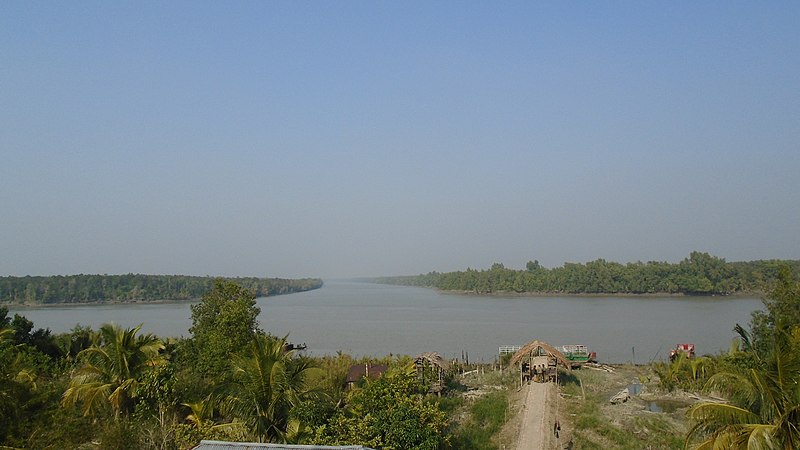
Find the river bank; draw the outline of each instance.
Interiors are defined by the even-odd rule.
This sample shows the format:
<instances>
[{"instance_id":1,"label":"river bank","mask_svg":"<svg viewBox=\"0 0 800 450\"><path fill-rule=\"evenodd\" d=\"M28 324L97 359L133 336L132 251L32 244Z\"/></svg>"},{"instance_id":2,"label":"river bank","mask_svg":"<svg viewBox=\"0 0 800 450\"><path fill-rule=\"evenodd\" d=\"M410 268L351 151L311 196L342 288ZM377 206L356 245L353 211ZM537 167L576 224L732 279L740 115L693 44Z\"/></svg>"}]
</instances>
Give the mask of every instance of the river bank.
<instances>
[{"instance_id":1,"label":"river bank","mask_svg":"<svg viewBox=\"0 0 800 450\"><path fill-rule=\"evenodd\" d=\"M103 306L126 305L145 305L150 304L154 305L173 304L193 304L201 301L200 296L186 299L141 299L119 300L119 299L88 302L61 302L39 303L26 303L0 302L0 307L4 306L10 309L12 308L22 310L56 307L69 307L73 306L78 307ZM259 296L258 298L285 296L309 291L297 291L295 292L275 293L268 296Z\"/></svg>"},{"instance_id":2,"label":"river bank","mask_svg":"<svg viewBox=\"0 0 800 450\"><path fill-rule=\"evenodd\" d=\"M561 381L557 420L561 423L561 441L565 443L572 442L573 449L604 449L608 448L637 450L643 448L682 449L685 437L690 425L685 415L689 407L698 400L688 394L680 392L668 393L660 387L658 378L650 365L624 365L610 365L603 369L584 368L565 374ZM623 402L612 403L610 399L626 388L631 396Z\"/></svg>"},{"instance_id":3,"label":"river bank","mask_svg":"<svg viewBox=\"0 0 800 450\"><path fill-rule=\"evenodd\" d=\"M508 298L519 297L545 298L554 297L598 298L685 298L683 299L716 297L723 298L751 298L756 297L760 298L764 296L764 291L744 291L727 294L693 294L661 292L651 293L568 293L556 291L538 292L497 291L489 292L480 292L461 290L443 290L435 288L422 287L426 289L431 289L443 295L471 296L478 297L504 297Z\"/></svg>"},{"instance_id":4,"label":"river bank","mask_svg":"<svg viewBox=\"0 0 800 450\"><path fill-rule=\"evenodd\" d=\"M94 302L72 302L50 303L38 303L34 304L28 303L0 303L0 307L4 306L10 309L21 310L30 310L51 308L76 307L107 306L152 304L153 305L176 304L191 304L199 302L201 298L192 298L190 299L173 299L151 300L113 300Z\"/></svg>"}]
</instances>

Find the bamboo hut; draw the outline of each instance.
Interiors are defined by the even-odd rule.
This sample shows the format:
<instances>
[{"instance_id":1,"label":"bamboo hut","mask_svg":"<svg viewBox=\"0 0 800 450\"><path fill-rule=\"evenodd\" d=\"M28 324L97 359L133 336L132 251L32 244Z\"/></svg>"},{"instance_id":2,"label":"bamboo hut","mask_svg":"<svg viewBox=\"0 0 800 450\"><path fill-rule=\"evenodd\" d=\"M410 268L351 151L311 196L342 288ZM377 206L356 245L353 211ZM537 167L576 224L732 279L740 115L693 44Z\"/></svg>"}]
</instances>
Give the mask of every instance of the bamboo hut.
<instances>
[{"instance_id":1,"label":"bamboo hut","mask_svg":"<svg viewBox=\"0 0 800 450\"><path fill-rule=\"evenodd\" d=\"M555 380L556 371L559 364L567 370L571 370L571 364L564 354L549 344L545 342L534 340L521 347L511 358L511 365L520 364L521 383L529 380L540 381Z\"/></svg>"},{"instance_id":2,"label":"bamboo hut","mask_svg":"<svg viewBox=\"0 0 800 450\"><path fill-rule=\"evenodd\" d=\"M432 352L425 352L415 358L415 366L418 381L423 385L427 374L432 374L432 381L430 391L439 395L444 389L444 376L448 368L447 363L438 353Z\"/></svg>"}]
</instances>

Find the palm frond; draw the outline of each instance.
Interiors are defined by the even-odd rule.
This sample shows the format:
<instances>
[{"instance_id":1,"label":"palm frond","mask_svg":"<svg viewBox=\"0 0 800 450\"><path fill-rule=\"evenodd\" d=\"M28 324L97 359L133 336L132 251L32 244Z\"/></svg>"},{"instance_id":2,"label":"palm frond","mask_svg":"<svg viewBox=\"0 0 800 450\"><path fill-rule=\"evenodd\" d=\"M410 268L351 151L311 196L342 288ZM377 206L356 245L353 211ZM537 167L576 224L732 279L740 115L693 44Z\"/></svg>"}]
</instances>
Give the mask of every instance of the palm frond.
<instances>
[{"instance_id":1,"label":"palm frond","mask_svg":"<svg viewBox=\"0 0 800 450\"><path fill-rule=\"evenodd\" d=\"M775 425L759 424L753 424L744 428L748 431L747 448L749 450L771 450L775 448L776 441L773 436L775 429Z\"/></svg>"},{"instance_id":2,"label":"palm frond","mask_svg":"<svg viewBox=\"0 0 800 450\"><path fill-rule=\"evenodd\" d=\"M737 323L733 330L738 336L741 342L741 346L740 351L750 351L753 349L751 336L750 332L745 329L739 324Z\"/></svg>"},{"instance_id":3,"label":"palm frond","mask_svg":"<svg viewBox=\"0 0 800 450\"><path fill-rule=\"evenodd\" d=\"M0 329L0 344L1 344L5 342L11 342L13 337L14 331L12 328L8 327Z\"/></svg>"},{"instance_id":4,"label":"palm frond","mask_svg":"<svg viewBox=\"0 0 800 450\"><path fill-rule=\"evenodd\" d=\"M754 386L753 381L748 374L728 372L720 372L711 376L705 384L705 389L717 392L731 399L732 402L739 405L753 405L761 398L757 386Z\"/></svg>"},{"instance_id":5,"label":"palm frond","mask_svg":"<svg viewBox=\"0 0 800 450\"><path fill-rule=\"evenodd\" d=\"M108 406L116 416L132 407L131 400L142 376L162 359L160 352L164 344L152 335L136 336L141 326L128 329L123 329L111 324L103 324L93 338L93 345L81 351L78 356L83 365L74 371L69 386L62 398L65 405L75 405L82 402L82 409L85 415L94 414Z\"/></svg>"},{"instance_id":6,"label":"palm frond","mask_svg":"<svg viewBox=\"0 0 800 450\"><path fill-rule=\"evenodd\" d=\"M734 405L723 403L701 403L691 407L687 412L687 417L698 422L693 429L694 432L713 433L718 432L732 426L759 423L759 416L748 410Z\"/></svg>"},{"instance_id":7,"label":"palm frond","mask_svg":"<svg viewBox=\"0 0 800 450\"><path fill-rule=\"evenodd\" d=\"M311 361L300 358L296 359L292 357L292 352L285 350L286 339L258 335L251 343L249 353L235 357L232 366L233 380L226 388L227 394L221 405L224 412L247 426L251 439L259 441L271 441L284 442L289 439L288 428L291 409L301 401L309 371L312 367Z\"/></svg>"}]
</instances>

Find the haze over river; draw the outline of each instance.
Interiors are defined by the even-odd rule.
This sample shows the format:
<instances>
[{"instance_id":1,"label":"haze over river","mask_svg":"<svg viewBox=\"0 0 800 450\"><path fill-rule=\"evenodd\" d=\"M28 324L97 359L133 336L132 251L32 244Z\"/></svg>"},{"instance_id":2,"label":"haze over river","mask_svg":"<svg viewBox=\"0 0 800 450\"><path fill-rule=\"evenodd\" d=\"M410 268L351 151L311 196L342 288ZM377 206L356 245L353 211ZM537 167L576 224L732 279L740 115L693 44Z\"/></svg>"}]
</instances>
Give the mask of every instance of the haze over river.
<instances>
[{"instance_id":1,"label":"haze over river","mask_svg":"<svg viewBox=\"0 0 800 450\"><path fill-rule=\"evenodd\" d=\"M459 295L447 294L428 289L329 280L321 289L302 293L256 299L261 311L259 322L263 329L279 337L288 334L291 342L307 344L311 355L330 354L340 350L355 355L418 354L425 351L435 351L447 358L460 358L463 351L468 352L471 362L495 360L500 345L521 345L535 338L555 345L586 344L604 362L629 362L643 363L665 358L670 348L679 343L696 343L698 354L715 353L729 348L735 323L747 325L752 311L763 307L759 298L719 297L557 297L516 297ZM191 323L190 302L152 304L147 303L12 309L33 320L35 328L48 327L54 332L68 331L78 323L96 328L109 321L127 327L143 324L143 330L162 336L188 336Z\"/></svg>"}]
</instances>

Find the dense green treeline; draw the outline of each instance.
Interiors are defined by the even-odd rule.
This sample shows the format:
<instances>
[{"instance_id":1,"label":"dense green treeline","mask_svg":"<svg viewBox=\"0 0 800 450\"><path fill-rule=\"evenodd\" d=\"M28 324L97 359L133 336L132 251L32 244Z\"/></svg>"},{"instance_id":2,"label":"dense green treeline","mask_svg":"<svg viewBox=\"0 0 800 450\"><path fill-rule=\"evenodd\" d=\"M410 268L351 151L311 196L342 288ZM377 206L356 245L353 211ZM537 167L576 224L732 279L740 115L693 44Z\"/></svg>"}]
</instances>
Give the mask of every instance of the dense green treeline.
<instances>
[{"instance_id":1,"label":"dense green treeline","mask_svg":"<svg viewBox=\"0 0 800 450\"><path fill-rule=\"evenodd\" d=\"M90 303L112 301L186 300L199 298L212 288L215 278L177 275L147 275L137 274L115 275L82 275L55 276L0 277L0 303L32 304L67 303ZM260 296L275 295L312 290L322 286L322 280L312 278L294 279L244 277L228 279Z\"/></svg>"},{"instance_id":2,"label":"dense green treeline","mask_svg":"<svg viewBox=\"0 0 800 450\"><path fill-rule=\"evenodd\" d=\"M800 261L764 260L745 262L727 262L722 258L699 252L692 252L689 257L678 263L656 262L621 264L600 259L583 264L566 262L563 266L550 269L544 268L536 261L528 261L525 270L512 270L496 262L489 270L470 270L444 273L432 272L424 275L401 277L385 277L372 280L379 283L429 287L445 290L472 292L476 293L513 292L584 294L653 294L657 293L699 295L725 295L739 293L766 292L775 280L781 267L788 266L793 274L800 274Z\"/></svg>"}]
</instances>

